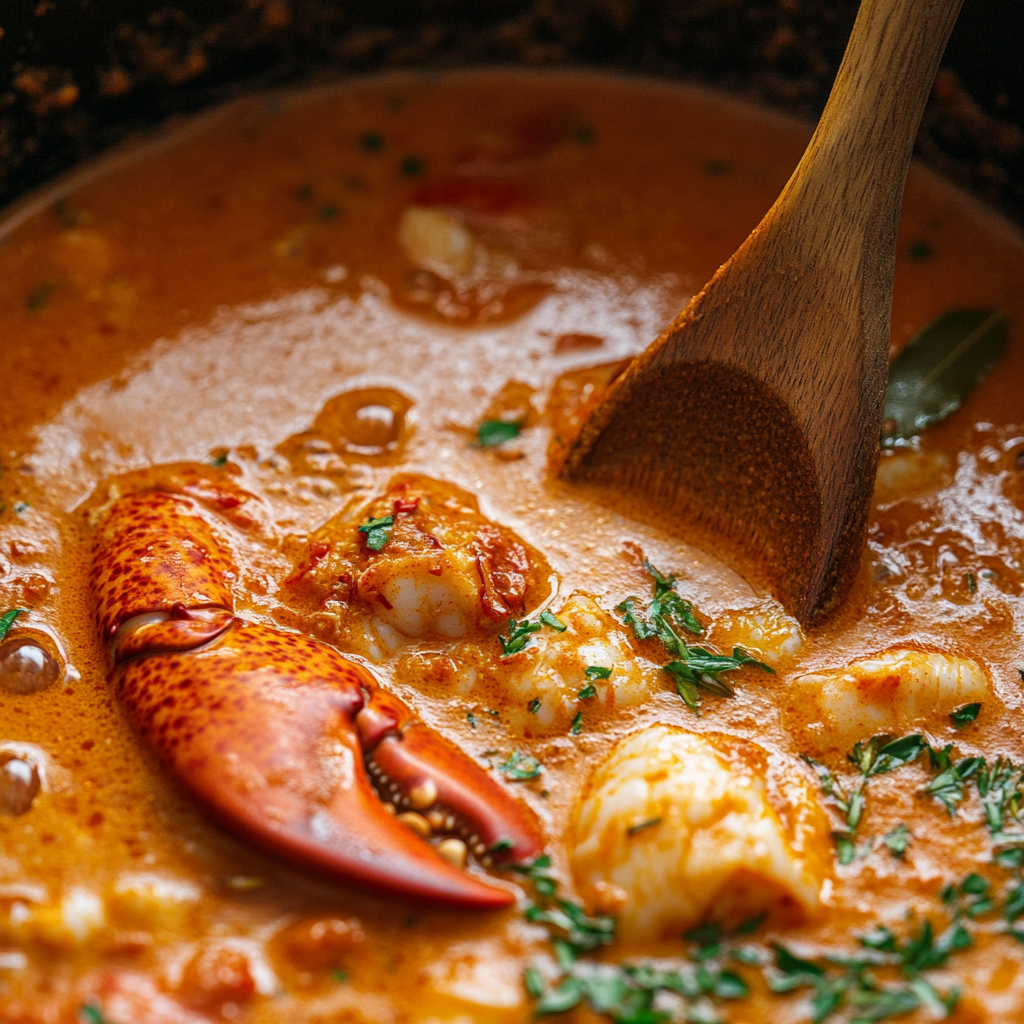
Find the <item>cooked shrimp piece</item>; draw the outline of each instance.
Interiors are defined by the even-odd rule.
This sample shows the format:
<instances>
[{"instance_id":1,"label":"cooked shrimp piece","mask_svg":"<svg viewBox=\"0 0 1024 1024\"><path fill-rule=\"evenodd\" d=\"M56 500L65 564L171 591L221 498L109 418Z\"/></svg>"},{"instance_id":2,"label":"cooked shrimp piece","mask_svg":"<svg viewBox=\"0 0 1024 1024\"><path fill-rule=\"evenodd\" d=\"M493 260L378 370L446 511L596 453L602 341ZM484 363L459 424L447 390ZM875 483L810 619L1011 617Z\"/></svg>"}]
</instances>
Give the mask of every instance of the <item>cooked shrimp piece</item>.
<instances>
[{"instance_id":1,"label":"cooked shrimp piece","mask_svg":"<svg viewBox=\"0 0 1024 1024\"><path fill-rule=\"evenodd\" d=\"M413 473L393 477L385 493L354 514L344 512L312 534L304 559L288 583L316 599L321 609L334 618L339 631L353 628L345 623L359 610L370 614L369 626L383 650L395 651L409 639L457 639L478 629L495 632L542 595L550 573L542 556L508 530L483 516L473 495L453 485Z\"/></svg>"},{"instance_id":2,"label":"cooked shrimp piece","mask_svg":"<svg viewBox=\"0 0 1024 1024\"><path fill-rule=\"evenodd\" d=\"M678 935L708 919L728 928L767 911L782 922L814 915L825 900L831 857L828 825L811 782L796 764L770 762L766 750L751 742L717 733L696 734L675 726L654 725L623 739L593 773L578 805L567 847L579 891L599 907L618 910L620 936L638 942Z\"/></svg>"},{"instance_id":3,"label":"cooked shrimp piece","mask_svg":"<svg viewBox=\"0 0 1024 1024\"><path fill-rule=\"evenodd\" d=\"M797 620L787 614L777 602L768 598L749 608L727 612L716 619L711 627L709 638L720 649L729 650L738 645L759 660L775 665L788 658L795 656L803 646L804 636Z\"/></svg>"},{"instance_id":4,"label":"cooked shrimp piece","mask_svg":"<svg viewBox=\"0 0 1024 1024\"><path fill-rule=\"evenodd\" d=\"M625 628L589 596L574 592L554 616L566 627L563 632L548 627L535 634L525 650L503 660L502 685L512 701L505 716L507 725L528 734L565 733L578 711L593 707L614 708L632 707L644 703L656 690L665 688L664 674L659 666L636 653Z\"/></svg>"},{"instance_id":5,"label":"cooked shrimp piece","mask_svg":"<svg viewBox=\"0 0 1024 1024\"><path fill-rule=\"evenodd\" d=\"M985 699L990 693L990 681L984 669L974 660L945 654L907 649L898 649L839 668L797 677L793 685L802 709L806 698L812 699L819 720L808 725L808 729L843 747L878 733L907 729L915 723L935 715L945 716L960 705Z\"/></svg>"},{"instance_id":6,"label":"cooked shrimp piece","mask_svg":"<svg viewBox=\"0 0 1024 1024\"><path fill-rule=\"evenodd\" d=\"M441 655L417 653L401 661L400 676L430 691L446 690L458 696L501 708L503 727L521 735L534 736L568 732L576 713L592 710L633 707L646 702L654 691L667 688L668 678L659 665L638 654L626 629L588 595L575 591L553 615L555 625L543 624L520 651L505 657L495 637L468 640L448 646Z\"/></svg>"}]
</instances>

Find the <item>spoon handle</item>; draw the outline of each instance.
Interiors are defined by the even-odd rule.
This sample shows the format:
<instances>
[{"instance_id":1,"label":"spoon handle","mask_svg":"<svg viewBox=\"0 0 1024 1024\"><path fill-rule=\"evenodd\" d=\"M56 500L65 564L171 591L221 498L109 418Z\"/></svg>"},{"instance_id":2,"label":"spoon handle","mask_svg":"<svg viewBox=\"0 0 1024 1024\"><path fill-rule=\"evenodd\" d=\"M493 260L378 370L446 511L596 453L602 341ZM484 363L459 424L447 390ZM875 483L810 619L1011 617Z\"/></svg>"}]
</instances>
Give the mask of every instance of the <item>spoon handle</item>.
<instances>
[{"instance_id":1,"label":"spoon handle","mask_svg":"<svg viewBox=\"0 0 1024 1024\"><path fill-rule=\"evenodd\" d=\"M833 213L819 221L860 236L876 253L893 249L902 193L916 135L939 63L963 0L863 0L828 102L811 142L777 203L777 214L799 205L803 211L823 203ZM819 240L824 248L834 249L834 238L822 236Z\"/></svg>"}]
</instances>

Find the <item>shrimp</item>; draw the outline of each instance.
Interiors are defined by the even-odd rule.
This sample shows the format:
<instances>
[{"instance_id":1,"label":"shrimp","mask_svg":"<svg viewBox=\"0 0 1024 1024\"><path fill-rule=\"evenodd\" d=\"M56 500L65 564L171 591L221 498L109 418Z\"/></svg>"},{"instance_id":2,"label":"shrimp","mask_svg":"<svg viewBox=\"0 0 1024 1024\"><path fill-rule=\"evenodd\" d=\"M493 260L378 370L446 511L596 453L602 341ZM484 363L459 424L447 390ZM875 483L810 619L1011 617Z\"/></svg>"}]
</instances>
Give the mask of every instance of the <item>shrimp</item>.
<instances>
[{"instance_id":1,"label":"shrimp","mask_svg":"<svg viewBox=\"0 0 1024 1024\"><path fill-rule=\"evenodd\" d=\"M965 703L983 700L990 693L990 681L984 669L973 660L956 656L910 649L897 649L839 668L798 676L792 684L801 706L809 697L819 717L808 729L841 747L880 732L905 729L932 715L944 715Z\"/></svg>"},{"instance_id":2,"label":"shrimp","mask_svg":"<svg viewBox=\"0 0 1024 1024\"><path fill-rule=\"evenodd\" d=\"M662 668L636 652L627 630L589 596L575 591L555 614L555 618L565 629L546 627L532 635L527 646L511 656L502 657L493 642L489 650L468 641L454 646L448 653L456 667L451 686L461 697L486 690L488 702L505 705L504 723L519 734L531 736L565 733L579 711L590 708L622 708L639 706L666 685Z\"/></svg>"},{"instance_id":3,"label":"shrimp","mask_svg":"<svg viewBox=\"0 0 1024 1024\"><path fill-rule=\"evenodd\" d=\"M493 634L540 596L551 573L544 559L510 531L482 516L475 498L459 487L416 474L402 474L392 479L385 493L354 515L343 513L333 518L311 536L302 561L289 581L297 594L312 597L334 622L335 632L350 631L348 639L370 653L397 650L409 640L430 639L455 640L479 629Z\"/></svg>"},{"instance_id":4,"label":"shrimp","mask_svg":"<svg viewBox=\"0 0 1024 1024\"><path fill-rule=\"evenodd\" d=\"M813 916L827 899L831 858L828 824L809 778L796 766L771 762L766 751L752 742L716 733L697 734L671 725L655 725L626 737L594 771L577 806L568 844L571 865L579 891L602 909L618 909L620 936L638 942L679 934L709 919L728 928L766 911L781 922Z\"/></svg>"}]
</instances>

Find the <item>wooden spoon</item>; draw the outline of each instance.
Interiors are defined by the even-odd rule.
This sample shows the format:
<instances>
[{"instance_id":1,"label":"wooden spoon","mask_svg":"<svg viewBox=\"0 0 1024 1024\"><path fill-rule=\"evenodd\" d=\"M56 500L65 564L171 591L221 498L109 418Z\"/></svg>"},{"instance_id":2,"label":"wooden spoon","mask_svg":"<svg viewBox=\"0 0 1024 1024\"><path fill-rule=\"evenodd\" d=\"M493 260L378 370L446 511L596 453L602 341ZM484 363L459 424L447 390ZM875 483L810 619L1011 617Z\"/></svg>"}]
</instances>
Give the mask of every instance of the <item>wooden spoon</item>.
<instances>
[{"instance_id":1,"label":"wooden spoon","mask_svg":"<svg viewBox=\"0 0 1024 1024\"><path fill-rule=\"evenodd\" d=\"M758 566L786 608L806 624L833 608L856 573L864 541L877 461L885 384L897 222L913 143L938 63L963 0L863 0L829 100L810 144L778 200L739 249L686 308L611 387L568 451L562 475L612 486L636 498L656 498L706 543L719 542Z\"/></svg>"}]
</instances>

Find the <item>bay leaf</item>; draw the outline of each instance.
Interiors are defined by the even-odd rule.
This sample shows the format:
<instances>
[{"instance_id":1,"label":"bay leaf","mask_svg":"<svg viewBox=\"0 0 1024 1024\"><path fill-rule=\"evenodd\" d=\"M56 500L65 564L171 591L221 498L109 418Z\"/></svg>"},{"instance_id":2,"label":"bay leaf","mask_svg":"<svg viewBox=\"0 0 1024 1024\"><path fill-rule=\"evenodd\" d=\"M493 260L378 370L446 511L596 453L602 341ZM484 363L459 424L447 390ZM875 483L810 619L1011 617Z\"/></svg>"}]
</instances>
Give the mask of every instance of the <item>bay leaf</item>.
<instances>
[{"instance_id":1,"label":"bay leaf","mask_svg":"<svg viewBox=\"0 0 1024 1024\"><path fill-rule=\"evenodd\" d=\"M943 420L956 410L985 377L1006 349L1008 318L1002 311L990 309L961 309L942 314L914 336L891 363L884 405L882 447L894 447L918 435L928 427Z\"/></svg>"}]
</instances>

